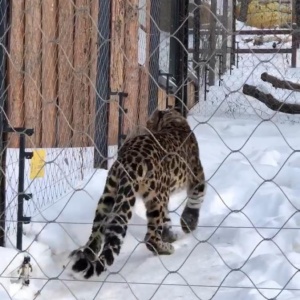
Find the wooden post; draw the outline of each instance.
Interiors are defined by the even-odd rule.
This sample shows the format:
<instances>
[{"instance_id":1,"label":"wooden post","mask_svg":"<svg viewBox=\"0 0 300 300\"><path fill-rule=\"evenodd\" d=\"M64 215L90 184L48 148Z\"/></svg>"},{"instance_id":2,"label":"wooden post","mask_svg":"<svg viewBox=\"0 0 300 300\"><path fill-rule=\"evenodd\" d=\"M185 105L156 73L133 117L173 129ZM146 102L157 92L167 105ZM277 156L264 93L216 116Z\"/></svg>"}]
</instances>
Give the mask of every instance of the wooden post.
<instances>
[{"instance_id":1,"label":"wooden post","mask_svg":"<svg viewBox=\"0 0 300 300\"><path fill-rule=\"evenodd\" d=\"M23 66L24 46L23 41L25 29L24 8L24 0L20 0L18 1L12 1L11 16L11 20L10 49L10 56L8 61L9 75L8 111L8 118L9 126L15 127L24 126L24 91L23 82L24 78L23 73ZM19 143L17 134L13 134L10 139L8 147L18 147Z\"/></svg>"},{"instance_id":2,"label":"wooden post","mask_svg":"<svg viewBox=\"0 0 300 300\"><path fill-rule=\"evenodd\" d=\"M126 59L124 56L124 45L125 41L124 37L125 29L125 8L124 4L119 1L112 1L112 15L111 38L111 45L110 78L110 83L111 91L116 92L128 92L124 90L124 60ZM118 141L118 128L119 106L118 97L110 97L109 113L108 136L108 145L117 145ZM127 98L125 98L125 103L127 103Z\"/></svg>"},{"instance_id":3,"label":"wooden post","mask_svg":"<svg viewBox=\"0 0 300 300\"><path fill-rule=\"evenodd\" d=\"M161 87L159 87L158 90L158 99L157 108L163 110L166 108L166 98L167 94L165 89ZM170 106L175 106L175 100L176 100L174 95L169 95L169 101L168 101Z\"/></svg>"},{"instance_id":4,"label":"wooden post","mask_svg":"<svg viewBox=\"0 0 300 300\"><path fill-rule=\"evenodd\" d=\"M87 138L85 131L86 129L86 120L83 115L88 113L89 89L88 74L89 76L88 66L89 44L89 31L90 27L89 10L89 0L76 0L75 23L74 59L74 67L75 71L74 78L74 89L73 112L73 134L72 145L76 147L85 146Z\"/></svg>"},{"instance_id":5,"label":"wooden post","mask_svg":"<svg viewBox=\"0 0 300 300\"><path fill-rule=\"evenodd\" d=\"M41 60L42 56L41 47L41 2L38 0L31 0L29 1L25 1L25 10L26 12L25 17L26 21L25 34L25 50L24 57L25 63L24 88L25 124L26 127L34 129L34 135L26 140L27 146L30 147L41 147L41 132L42 128L41 119L42 114L41 97Z\"/></svg>"},{"instance_id":6,"label":"wooden post","mask_svg":"<svg viewBox=\"0 0 300 300\"><path fill-rule=\"evenodd\" d=\"M89 78L90 76L89 93L90 100L89 107L89 114L88 133L89 137L88 146L93 146L93 142L95 133L95 114L96 106L95 108L96 100L96 80L97 72L98 42L98 20L99 4L99 0L91 0L91 20L92 18L91 27L91 40L90 50L91 56L89 64Z\"/></svg>"},{"instance_id":7,"label":"wooden post","mask_svg":"<svg viewBox=\"0 0 300 300\"><path fill-rule=\"evenodd\" d=\"M193 81L189 79L187 82L187 88L188 92L186 93L188 93L187 104L188 109L190 109L194 106L195 102L194 100L195 98L196 89L194 81Z\"/></svg>"},{"instance_id":8,"label":"wooden post","mask_svg":"<svg viewBox=\"0 0 300 300\"><path fill-rule=\"evenodd\" d=\"M57 32L57 11L56 0L42 0L42 20L43 39L42 71L42 104L43 102L42 111L42 147L56 147L56 138L57 96L57 74L56 70L57 66L57 48L56 44Z\"/></svg>"},{"instance_id":9,"label":"wooden post","mask_svg":"<svg viewBox=\"0 0 300 300\"><path fill-rule=\"evenodd\" d=\"M125 134L133 128L137 123L137 104L139 84L138 52L138 30L139 26L138 19L138 0L127 0L125 6L125 33L126 37L125 42L125 91L128 92L128 96L126 100L126 108L128 109L128 113L124 117L124 132Z\"/></svg>"},{"instance_id":10,"label":"wooden post","mask_svg":"<svg viewBox=\"0 0 300 300\"><path fill-rule=\"evenodd\" d=\"M72 115L73 93L73 46L74 38L73 34L74 28L74 7L72 1L67 0L58 0L58 24L59 28L58 35L58 106L58 124L57 128L58 132L57 137L57 143L58 147L66 147L71 146L72 132Z\"/></svg>"}]
</instances>

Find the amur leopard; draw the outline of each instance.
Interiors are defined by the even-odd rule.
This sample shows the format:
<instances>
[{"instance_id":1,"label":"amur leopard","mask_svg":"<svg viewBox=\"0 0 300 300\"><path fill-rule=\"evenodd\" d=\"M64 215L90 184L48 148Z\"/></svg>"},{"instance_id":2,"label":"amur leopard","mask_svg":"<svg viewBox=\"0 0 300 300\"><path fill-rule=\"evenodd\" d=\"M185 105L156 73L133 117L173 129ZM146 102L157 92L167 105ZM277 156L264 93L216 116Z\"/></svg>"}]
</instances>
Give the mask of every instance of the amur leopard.
<instances>
[{"instance_id":1,"label":"amur leopard","mask_svg":"<svg viewBox=\"0 0 300 300\"><path fill-rule=\"evenodd\" d=\"M155 254L164 255L171 254L175 251L172 242L176 241L176 236L172 230L168 209L169 198L171 193L179 188L186 188L188 197L186 204L181 216L181 227L184 232L188 233L196 229L198 222L200 209L205 196L206 188L205 177L199 156L199 150L196 138L185 117L175 108L163 110L156 110L148 120L146 126L148 133L138 135L128 139L120 148L117 159L109 170L103 193L98 203L93 222L91 234L84 248L72 251L70 256L76 260L71 269L76 272L84 272L84 278L90 278L95 272L98 276L109 266L113 264L116 255L120 253L122 243L126 234L128 223L132 216L132 209L135 204L137 194L142 197L146 208L147 230L144 240L147 248Z\"/></svg>"}]
</instances>

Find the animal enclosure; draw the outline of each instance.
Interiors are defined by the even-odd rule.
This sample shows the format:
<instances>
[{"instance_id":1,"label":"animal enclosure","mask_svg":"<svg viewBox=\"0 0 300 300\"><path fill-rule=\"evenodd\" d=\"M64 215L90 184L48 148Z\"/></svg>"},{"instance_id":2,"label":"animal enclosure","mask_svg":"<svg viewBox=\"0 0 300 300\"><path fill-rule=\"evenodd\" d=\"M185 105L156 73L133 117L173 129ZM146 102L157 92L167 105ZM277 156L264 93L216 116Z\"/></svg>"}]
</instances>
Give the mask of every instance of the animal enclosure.
<instances>
[{"instance_id":1,"label":"animal enclosure","mask_svg":"<svg viewBox=\"0 0 300 300\"><path fill-rule=\"evenodd\" d=\"M0 232L0 299L123 299L252 300L275 299L284 300L299 299L299 191L299 103L300 61L299 57L300 8L299 1L233 0L204 1L195 0L0 0L0 15L1 163ZM169 206L173 226L178 234L174 254L167 256L154 256L149 253L143 241L147 224L143 202L137 201L121 253L116 259L116 263L100 276L87 281L71 272L70 251L84 245L89 235L98 201L103 191L108 172L128 134L145 126L147 118L158 109L179 106L196 136L208 187L196 231L186 235L180 229L180 218L187 196L184 190L171 196ZM31 258L30 283L27 287L17 271L28 270L27 255Z\"/></svg>"}]
</instances>

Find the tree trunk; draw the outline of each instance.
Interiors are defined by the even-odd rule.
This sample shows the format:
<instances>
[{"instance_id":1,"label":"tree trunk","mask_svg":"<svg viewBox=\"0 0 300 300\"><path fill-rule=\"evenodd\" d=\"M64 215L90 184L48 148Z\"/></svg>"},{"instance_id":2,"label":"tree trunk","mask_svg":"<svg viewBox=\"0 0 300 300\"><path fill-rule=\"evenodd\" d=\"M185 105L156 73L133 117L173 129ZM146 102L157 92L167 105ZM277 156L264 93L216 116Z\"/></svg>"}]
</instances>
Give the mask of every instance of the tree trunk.
<instances>
[{"instance_id":1,"label":"tree trunk","mask_svg":"<svg viewBox=\"0 0 300 300\"><path fill-rule=\"evenodd\" d=\"M255 98L266 105L269 108L274 111L278 111L283 113L292 114L300 114L300 104L285 103L276 99L270 94L266 94L263 92L259 90L254 86L246 84L243 87L243 94L251 96Z\"/></svg>"},{"instance_id":2,"label":"tree trunk","mask_svg":"<svg viewBox=\"0 0 300 300\"><path fill-rule=\"evenodd\" d=\"M279 79L274 76L268 74L268 73L265 72L261 74L261 78L263 81L271 83L273 87L278 88L280 88L295 91L300 92L300 84L294 83L293 82Z\"/></svg>"}]
</instances>

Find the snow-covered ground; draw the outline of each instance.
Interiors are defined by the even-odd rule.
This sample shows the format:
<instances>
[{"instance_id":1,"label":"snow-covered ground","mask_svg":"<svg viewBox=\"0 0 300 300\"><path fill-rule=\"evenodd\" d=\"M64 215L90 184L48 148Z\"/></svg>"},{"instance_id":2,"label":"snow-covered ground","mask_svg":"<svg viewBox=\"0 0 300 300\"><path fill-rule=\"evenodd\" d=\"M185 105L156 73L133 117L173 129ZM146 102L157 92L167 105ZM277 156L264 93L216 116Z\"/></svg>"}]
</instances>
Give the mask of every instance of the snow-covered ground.
<instances>
[{"instance_id":1,"label":"snow-covered ground","mask_svg":"<svg viewBox=\"0 0 300 300\"><path fill-rule=\"evenodd\" d=\"M300 217L297 210L300 206L299 198L300 188L298 181L300 174L300 142L299 135L300 125L280 124L258 120L233 119L214 117L207 123L201 124L202 118L194 114L189 120L196 134L200 147L200 152L209 185L207 196L201 212L199 227L193 234L185 235L180 231L179 218L182 208L182 200L186 197L184 192L174 195L171 200L172 219L177 230L180 234L179 240L175 242L176 252L170 256L154 256L147 250L142 242L146 230L144 210L141 200L137 203L132 221L120 255L113 266L106 273L87 281L70 271L68 255L70 251L85 243L89 233L97 201L102 192L106 174L106 170L98 170L80 186L82 190L74 192L72 196L62 200L35 218L31 224L25 226L24 248L31 255L33 270L30 286L21 288L20 283L13 283L10 277L17 277L16 270L23 260L23 254L18 254L16 250L8 248L1 248L0 272L1 276L0 299L56 299L116 299L217 299L228 300L235 299L246 300L270 298L283 299L300 299L300 275L296 272L300 265Z\"/></svg>"},{"instance_id":2,"label":"snow-covered ground","mask_svg":"<svg viewBox=\"0 0 300 300\"><path fill-rule=\"evenodd\" d=\"M274 97L285 102L294 103L300 103L299 92L274 88L268 83L261 80L261 74L265 72L278 78L284 80L289 80L293 82L300 82L300 51L298 48L297 59L297 68L291 68L291 54L257 54L253 53L249 54L239 54L236 58L238 67L232 65L232 72L228 71L221 77L222 81L219 87L219 80L218 71L216 71L216 82L215 86L207 86L208 91L206 102L204 95L204 77L201 82L202 86L201 100L199 104L192 109L193 113L199 113L209 119L212 115L217 116L224 116L230 118L243 118L247 119L254 118L258 118L271 119L276 122L286 122L290 123L299 122L300 118L296 116L275 112L269 109L263 104L255 99L245 96L242 92L243 85L246 83L255 86L266 93L272 93ZM252 42L246 43L242 40L249 36L237 35L236 40L239 41L239 47L250 49L272 48L273 41L265 43L259 46L254 46ZM254 28L246 26L242 22L237 22L237 30L250 30ZM291 48L292 44L290 40L285 43L281 44L276 48ZM285 35L286 40L292 36ZM217 69L219 64L216 64Z\"/></svg>"}]
</instances>

